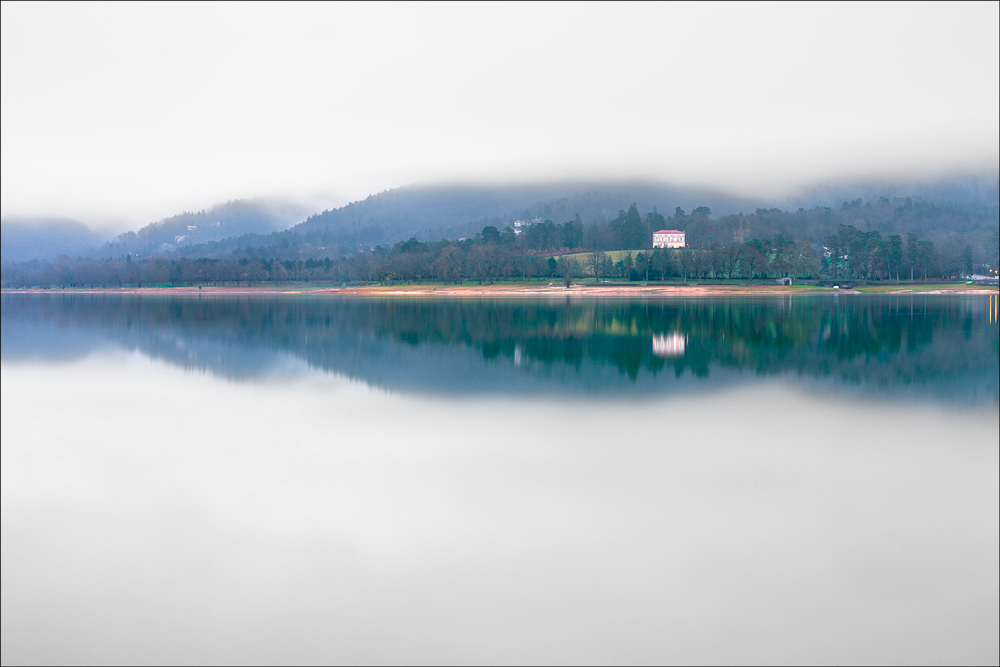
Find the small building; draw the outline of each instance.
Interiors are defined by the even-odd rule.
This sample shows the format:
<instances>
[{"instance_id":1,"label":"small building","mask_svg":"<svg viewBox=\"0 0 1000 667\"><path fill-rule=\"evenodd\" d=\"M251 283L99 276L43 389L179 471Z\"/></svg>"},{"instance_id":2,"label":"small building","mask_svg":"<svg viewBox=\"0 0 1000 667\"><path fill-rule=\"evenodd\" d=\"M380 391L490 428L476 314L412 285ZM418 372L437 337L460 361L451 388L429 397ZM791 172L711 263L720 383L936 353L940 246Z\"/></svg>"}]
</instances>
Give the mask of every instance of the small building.
<instances>
[{"instance_id":1,"label":"small building","mask_svg":"<svg viewBox=\"0 0 1000 667\"><path fill-rule=\"evenodd\" d=\"M684 248L686 244L685 241L685 232L678 230L661 230L653 233L653 248Z\"/></svg>"},{"instance_id":2,"label":"small building","mask_svg":"<svg viewBox=\"0 0 1000 667\"><path fill-rule=\"evenodd\" d=\"M513 222L513 226L515 234L520 234L526 230L530 226L534 224L540 224L543 222L541 218L537 218L532 220L516 220Z\"/></svg>"},{"instance_id":3,"label":"small building","mask_svg":"<svg viewBox=\"0 0 1000 667\"><path fill-rule=\"evenodd\" d=\"M780 278L776 279L776 282L781 285L790 286L792 285L792 278L788 277L782 277L784 278Z\"/></svg>"}]
</instances>

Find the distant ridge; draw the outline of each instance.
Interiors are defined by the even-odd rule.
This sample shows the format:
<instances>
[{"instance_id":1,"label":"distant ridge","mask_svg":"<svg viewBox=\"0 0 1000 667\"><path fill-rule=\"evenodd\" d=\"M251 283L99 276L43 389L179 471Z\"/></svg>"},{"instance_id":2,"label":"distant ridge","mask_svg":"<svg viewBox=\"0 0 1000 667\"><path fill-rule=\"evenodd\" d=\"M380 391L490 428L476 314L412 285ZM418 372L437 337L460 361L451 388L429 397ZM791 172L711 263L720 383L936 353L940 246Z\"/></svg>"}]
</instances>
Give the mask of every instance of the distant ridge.
<instances>
[{"instance_id":1,"label":"distant ridge","mask_svg":"<svg viewBox=\"0 0 1000 667\"><path fill-rule=\"evenodd\" d=\"M24 261L34 259L52 259L61 255L75 256L83 252L88 248L99 245L105 240L83 223L72 219L58 218L13 217L4 219L0 225L0 261Z\"/></svg>"},{"instance_id":2,"label":"distant ridge","mask_svg":"<svg viewBox=\"0 0 1000 667\"><path fill-rule=\"evenodd\" d=\"M844 201L852 201L858 198L868 201L874 201L881 197L910 197L941 205L982 206L988 208L1000 207L1000 175L987 173L983 174L957 174L947 178L900 181L884 179L855 180L820 184L801 188L795 193L776 202L776 206L792 210L798 207L829 206L839 206Z\"/></svg>"},{"instance_id":3,"label":"distant ridge","mask_svg":"<svg viewBox=\"0 0 1000 667\"><path fill-rule=\"evenodd\" d=\"M119 255L127 253L147 254L153 252L173 251L183 247L249 234L265 234L286 229L300 221L308 214L308 210L299 205L287 202L274 202L246 200L234 200L195 212L185 212L147 225L136 232L126 232L110 240L100 251L104 254Z\"/></svg>"},{"instance_id":4,"label":"distant ridge","mask_svg":"<svg viewBox=\"0 0 1000 667\"><path fill-rule=\"evenodd\" d=\"M764 204L763 200L736 196L705 188L687 188L651 181L581 181L532 184L491 185L410 185L375 194L337 209L325 211L309 218L293 229L304 231L323 228L357 228L379 226L391 237L415 236L425 241L478 232L485 220L494 223L510 223L518 219L550 219L557 223L572 219L578 214L587 222L612 218L633 203L637 203L640 209L672 212L676 206L688 209L706 205L721 214L749 211Z\"/></svg>"}]
</instances>

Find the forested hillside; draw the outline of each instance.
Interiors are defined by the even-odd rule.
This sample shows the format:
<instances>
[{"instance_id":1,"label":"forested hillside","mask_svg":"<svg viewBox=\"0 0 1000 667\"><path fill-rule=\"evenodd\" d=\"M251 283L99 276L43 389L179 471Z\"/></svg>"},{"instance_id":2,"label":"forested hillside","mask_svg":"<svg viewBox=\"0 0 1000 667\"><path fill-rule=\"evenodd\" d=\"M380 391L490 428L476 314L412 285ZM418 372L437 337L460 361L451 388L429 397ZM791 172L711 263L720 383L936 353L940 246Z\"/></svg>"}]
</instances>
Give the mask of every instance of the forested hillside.
<instances>
[{"instance_id":1,"label":"forested hillside","mask_svg":"<svg viewBox=\"0 0 1000 667\"><path fill-rule=\"evenodd\" d=\"M288 203L235 200L196 212L185 212L145 226L136 232L127 232L119 235L90 254L97 256L132 254L144 255L182 250L187 247L248 234L265 234L285 229L299 222L308 213L300 206Z\"/></svg>"},{"instance_id":2,"label":"forested hillside","mask_svg":"<svg viewBox=\"0 0 1000 667\"><path fill-rule=\"evenodd\" d=\"M670 220L679 209L688 217L677 223L690 226L689 241L698 244L727 243L727 238L792 237L820 243L841 224L852 224L863 230L878 229L887 234L913 232L936 241L956 232L965 233L978 224L987 226L997 218L996 184L987 191L974 191L971 187L922 186L921 191L947 194L952 198L937 200L907 196L879 196L866 200L827 201L832 194L873 188L865 186L813 194L824 202L793 210L766 207L762 203L704 190L686 189L647 183L606 183L521 186L409 187L387 191L311 217L288 231L270 234L250 234L202 244L192 243L177 247L177 254L188 257L224 257L268 254L285 259L331 259L414 238L421 242L470 238L487 225L501 230L519 220L529 222L580 220L587 230L586 248L644 247L637 237L626 242L605 233L608 225L633 202L641 211L657 211Z\"/></svg>"},{"instance_id":3,"label":"forested hillside","mask_svg":"<svg viewBox=\"0 0 1000 667\"><path fill-rule=\"evenodd\" d=\"M299 232L327 229L358 234L358 242L364 249L364 239L384 243L413 237L425 241L472 236L486 224L502 228L517 220L550 219L558 221L580 217L587 221L612 218L632 202L647 210L666 202L689 207L708 205L725 214L755 208L760 202L696 188L684 189L656 183L638 182L605 183L562 183L510 186L475 186L405 187L387 191L337 209L312 216L294 229Z\"/></svg>"}]
</instances>

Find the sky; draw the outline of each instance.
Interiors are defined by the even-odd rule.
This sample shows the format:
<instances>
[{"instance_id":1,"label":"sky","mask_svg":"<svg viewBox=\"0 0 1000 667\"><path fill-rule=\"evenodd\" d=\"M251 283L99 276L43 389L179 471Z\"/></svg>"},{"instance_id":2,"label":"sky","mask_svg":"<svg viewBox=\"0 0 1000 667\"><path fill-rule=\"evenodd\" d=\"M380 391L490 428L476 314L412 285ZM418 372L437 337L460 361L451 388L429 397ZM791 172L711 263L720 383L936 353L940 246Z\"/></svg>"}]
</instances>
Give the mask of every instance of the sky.
<instances>
[{"instance_id":1,"label":"sky","mask_svg":"<svg viewBox=\"0 0 1000 667\"><path fill-rule=\"evenodd\" d=\"M1000 153L1000 11L999 3L705 4L243 4L5 3L1 7L0 216L59 215L106 227L134 228L176 213L236 198L290 198L324 208L405 184L443 182L520 182L544 179L643 178L714 187L767 198L833 179L925 177L954 172L996 171Z\"/></svg>"}]
</instances>

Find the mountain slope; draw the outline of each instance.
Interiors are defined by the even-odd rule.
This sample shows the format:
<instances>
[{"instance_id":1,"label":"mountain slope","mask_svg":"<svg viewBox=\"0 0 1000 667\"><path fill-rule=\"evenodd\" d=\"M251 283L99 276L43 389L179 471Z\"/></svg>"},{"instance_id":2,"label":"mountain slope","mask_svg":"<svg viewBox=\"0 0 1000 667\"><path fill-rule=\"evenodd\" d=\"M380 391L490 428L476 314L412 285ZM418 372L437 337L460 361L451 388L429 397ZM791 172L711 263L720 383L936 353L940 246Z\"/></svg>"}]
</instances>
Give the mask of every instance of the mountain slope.
<instances>
[{"instance_id":1,"label":"mountain slope","mask_svg":"<svg viewBox=\"0 0 1000 667\"><path fill-rule=\"evenodd\" d=\"M550 219L557 222L573 219L578 213L585 222L613 217L634 202L643 210L657 209L670 213L678 206L688 209L704 205L721 214L752 210L764 202L704 189L684 188L653 182L579 182L518 185L408 186L376 194L338 209L325 211L311 217L293 229L300 232L322 229L343 230L381 229L386 243L414 236L422 240L470 236L488 223L503 227L518 219Z\"/></svg>"},{"instance_id":2,"label":"mountain slope","mask_svg":"<svg viewBox=\"0 0 1000 667\"><path fill-rule=\"evenodd\" d=\"M188 246L249 234L267 234L287 228L306 217L307 210L298 205L282 202L265 202L246 200L234 200L196 212L185 212L145 226L137 232L128 232L120 235L108 242L100 252L106 254L147 253L174 250Z\"/></svg>"},{"instance_id":3,"label":"mountain slope","mask_svg":"<svg viewBox=\"0 0 1000 667\"><path fill-rule=\"evenodd\" d=\"M22 261L34 259L51 259L63 254L72 256L83 253L86 249L99 245L105 239L80 222L72 219L56 218L6 218L0 225L0 261Z\"/></svg>"}]
</instances>

